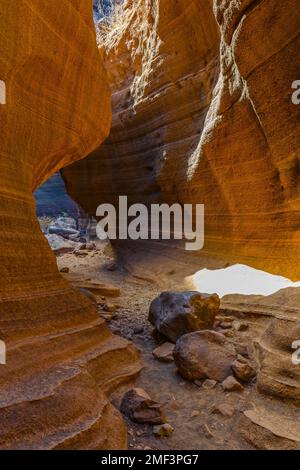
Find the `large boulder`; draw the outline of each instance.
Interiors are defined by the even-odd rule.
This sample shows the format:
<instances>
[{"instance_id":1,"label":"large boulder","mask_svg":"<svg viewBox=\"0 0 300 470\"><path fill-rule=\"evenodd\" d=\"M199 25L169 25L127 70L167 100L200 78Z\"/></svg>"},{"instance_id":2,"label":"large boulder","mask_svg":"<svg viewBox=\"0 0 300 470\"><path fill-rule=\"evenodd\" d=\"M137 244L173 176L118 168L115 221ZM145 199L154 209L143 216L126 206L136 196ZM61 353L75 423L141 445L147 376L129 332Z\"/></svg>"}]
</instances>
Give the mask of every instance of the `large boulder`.
<instances>
[{"instance_id":1,"label":"large boulder","mask_svg":"<svg viewBox=\"0 0 300 470\"><path fill-rule=\"evenodd\" d=\"M220 299L216 294L212 295L202 294L194 291L186 292L168 292L168 290L152 301L149 312L149 320L155 327L157 331L166 337L171 341L175 343L182 335L195 331L207 329L212 327L214 323L215 317L219 310L220 304Z\"/></svg>"},{"instance_id":2,"label":"large boulder","mask_svg":"<svg viewBox=\"0 0 300 470\"><path fill-rule=\"evenodd\" d=\"M228 342L222 334L212 331L199 331L182 336L177 342L174 351L174 359L179 372L185 378L192 381L202 379L211 379L221 382L233 373L231 367L236 358L236 351L232 344Z\"/></svg>"}]
</instances>

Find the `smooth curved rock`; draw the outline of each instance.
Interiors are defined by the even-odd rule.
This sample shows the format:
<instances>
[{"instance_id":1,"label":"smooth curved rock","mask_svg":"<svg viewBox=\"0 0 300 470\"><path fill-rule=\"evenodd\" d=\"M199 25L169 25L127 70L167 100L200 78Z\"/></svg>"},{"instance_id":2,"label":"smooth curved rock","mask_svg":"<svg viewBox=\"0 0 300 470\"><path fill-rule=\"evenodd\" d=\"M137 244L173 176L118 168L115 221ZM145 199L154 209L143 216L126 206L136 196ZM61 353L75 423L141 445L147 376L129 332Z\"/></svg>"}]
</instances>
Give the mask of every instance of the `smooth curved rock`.
<instances>
[{"instance_id":1,"label":"smooth curved rock","mask_svg":"<svg viewBox=\"0 0 300 470\"><path fill-rule=\"evenodd\" d=\"M195 331L208 329L213 327L215 317L218 312L220 304L220 298L216 295L208 295L197 292L163 292L160 296L153 300L150 306L149 315L149 320L155 327L158 332L166 337L171 341L175 343L182 335Z\"/></svg>"},{"instance_id":2,"label":"smooth curved rock","mask_svg":"<svg viewBox=\"0 0 300 470\"><path fill-rule=\"evenodd\" d=\"M137 374L140 367L137 350L125 340L112 336L90 301L77 291L58 273L55 257L42 234L35 213L34 190L59 168L85 156L107 136L110 125L110 95L105 74L96 45L92 14L92 6L90 0L19 0L17 9L12 0L2 0L0 22L0 79L6 82L7 103L0 106L1 140L0 147L0 205L1 209L0 254L0 337L7 345L7 364L0 367L0 449L7 449L113 449L126 448L127 432L121 416L110 404L108 394Z\"/></svg>"},{"instance_id":3,"label":"smooth curved rock","mask_svg":"<svg viewBox=\"0 0 300 470\"><path fill-rule=\"evenodd\" d=\"M102 46L113 93L113 124L109 139L85 161L64 170L70 194L91 214L95 215L97 206L103 202L116 203L119 195L127 194L130 202L160 202L205 203L205 252L233 262L243 263L297 280L300 276L299 184L300 108L292 103L292 83L299 78L300 14L298 0L254 0L232 1L189 0L135 0L127 2L118 29L113 25Z\"/></svg>"}]
</instances>

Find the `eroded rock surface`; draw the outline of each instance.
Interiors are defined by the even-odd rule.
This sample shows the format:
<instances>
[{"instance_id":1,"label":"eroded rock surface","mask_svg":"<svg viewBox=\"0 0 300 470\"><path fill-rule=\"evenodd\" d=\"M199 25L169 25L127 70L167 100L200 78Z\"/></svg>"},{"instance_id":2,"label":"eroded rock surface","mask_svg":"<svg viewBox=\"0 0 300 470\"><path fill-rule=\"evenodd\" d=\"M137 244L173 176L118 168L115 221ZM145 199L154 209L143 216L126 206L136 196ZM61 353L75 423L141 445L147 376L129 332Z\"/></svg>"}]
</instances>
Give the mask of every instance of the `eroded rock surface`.
<instances>
[{"instance_id":1,"label":"eroded rock surface","mask_svg":"<svg viewBox=\"0 0 300 470\"><path fill-rule=\"evenodd\" d=\"M109 139L85 161L65 170L70 192L93 216L100 202L116 202L118 194L127 194L130 202L151 202L155 201L204 203L206 216L205 235L205 251L298 280L300 276L299 186L300 108L292 103L292 83L299 78L299 37L300 13L298 0L273 0L213 1L134 0L126 2L122 16L104 39L99 36L113 94L113 124Z\"/></svg>"},{"instance_id":2,"label":"eroded rock surface","mask_svg":"<svg viewBox=\"0 0 300 470\"><path fill-rule=\"evenodd\" d=\"M70 192L92 216L101 202L116 202L119 194L127 194L130 202L204 202L206 209L205 252L300 280L299 186L300 106L293 105L291 83L299 78L300 12L298 0L262 0L224 1L220 0L210 1L162 0L134 0L127 1L120 27L112 29L102 45L113 96L113 125L111 133L104 146L93 152L87 160L73 165L64 171ZM283 406L283 402L290 401L294 407L299 403L299 369L291 362L292 342L300 338L298 304L291 305L296 296L289 291L280 298L260 299L249 308L249 298L242 307L252 315L262 315L269 320L266 332L257 336L258 363L258 388L265 398L257 411L244 414L256 426L253 436L265 436L265 432L257 432L259 426L268 431L267 447L273 445L270 435L285 439L295 437L295 433L285 432L297 425L292 413ZM266 398L268 394L279 399L277 407L268 413ZM282 421L286 430L279 429Z\"/></svg>"},{"instance_id":3,"label":"eroded rock surface","mask_svg":"<svg viewBox=\"0 0 300 470\"><path fill-rule=\"evenodd\" d=\"M165 423L165 418L161 409L161 405L150 398L146 391L140 388L133 388L126 393L123 397L120 409L125 415L133 421L137 423L146 423L159 425L160 424Z\"/></svg>"},{"instance_id":4,"label":"eroded rock surface","mask_svg":"<svg viewBox=\"0 0 300 470\"><path fill-rule=\"evenodd\" d=\"M7 364L0 369L0 449L126 448L127 433L121 415L110 404L107 394L135 375L139 369L138 353L126 340L112 336L91 302L70 285L58 272L55 258L40 230L35 214L33 191L59 168L85 156L108 135L110 123L110 96L105 74L96 45L92 16L92 6L89 0L19 0L17 9L11 0L2 0L0 22L0 79L6 82L7 98L6 104L0 106L1 137L0 150L0 205L1 209L0 254L0 338L7 343Z\"/></svg>"},{"instance_id":5,"label":"eroded rock surface","mask_svg":"<svg viewBox=\"0 0 300 470\"><path fill-rule=\"evenodd\" d=\"M163 292L160 296L153 300L150 306L149 315L149 320L155 327L158 332L166 337L171 341L175 343L181 336L194 331L210 329L213 326L215 317L218 312L220 304L220 298L216 295L208 295L197 292Z\"/></svg>"}]
</instances>

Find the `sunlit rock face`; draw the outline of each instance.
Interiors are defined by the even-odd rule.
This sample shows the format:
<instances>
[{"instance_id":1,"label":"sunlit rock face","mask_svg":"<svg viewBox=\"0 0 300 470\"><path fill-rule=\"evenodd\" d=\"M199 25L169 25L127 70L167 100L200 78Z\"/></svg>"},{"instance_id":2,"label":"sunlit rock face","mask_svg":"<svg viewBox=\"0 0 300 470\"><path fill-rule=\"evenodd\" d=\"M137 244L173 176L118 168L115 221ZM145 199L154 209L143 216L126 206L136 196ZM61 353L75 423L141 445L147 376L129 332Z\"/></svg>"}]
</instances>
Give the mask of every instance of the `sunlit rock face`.
<instances>
[{"instance_id":1,"label":"sunlit rock face","mask_svg":"<svg viewBox=\"0 0 300 470\"><path fill-rule=\"evenodd\" d=\"M1 139L0 146L0 225L0 259L0 337L7 345L7 364L0 367L0 449L103 448L124 448L126 444L126 430L120 415L110 404L106 395L122 382L135 375L138 369L137 353L126 341L112 336L89 301L73 288L58 274L55 258L41 232L35 214L33 191L59 168L85 156L107 136L111 121L110 95L105 74L96 45L91 2L87 0L19 0L17 9L11 0L2 0L0 20L0 79L6 83L6 104L0 106Z\"/></svg>"},{"instance_id":2,"label":"sunlit rock face","mask_svg":"<svg viewBox=\"0 0 300 470\"><path fill-rule=\"evenodd\" d=\"M113 94L113 126L108 140L86 160L65 170L70 192L94 216L97 205L103 202L114 202L119 194L127 194L132 202L170 201L204 203L206 212L205 249L207 253L245 264L296 280L300 278L299 182L300 108L292 103L292 84L299 76L299 0L283 2L272 0L214 1L132 0L126 2L122 16L101 45Z\"/></svg>"},{"instance_id":3,"label":"sunlit rock face","mask_svg":"<svg viewBox=\"0 0 300 470\"><path fill-rule=\"evenodd\" d=\"M70 193L93 216L101 202L116 202L120 194L129 195L129 202L160 202L205 203L205 249L202 254L216 256L235 263L241 263L296 281L300 280L300 195L299 191L300 107L292 103L292 83L299 78L300 52L300 12L298 0L279 1L275 0L190 0L132 0L126 2L122 17L101 45L113 95L113 123L110 135L103 146L95 151L84 161L71 166L64 171ZM241 315L260 316L270 319L268 329L255 341L258 359L258 390L262 393L260 411L248 413L247 429L255 446L274 449L282 444L281 438L275 443L267 437L258 443L257 437L265 436L263 428L274 437L278 436L299 442L289 431L299 422L299 415L292 416L299 403L299 367L292 363L292 342L299 339L299 289L288 289L270 297L252 298L253 304L247 296L238 302ZM156 250L150 248L149 264L154 263ZM174 261L177 271L182 259L178 256Z\"/></svg>"}]
</instances>

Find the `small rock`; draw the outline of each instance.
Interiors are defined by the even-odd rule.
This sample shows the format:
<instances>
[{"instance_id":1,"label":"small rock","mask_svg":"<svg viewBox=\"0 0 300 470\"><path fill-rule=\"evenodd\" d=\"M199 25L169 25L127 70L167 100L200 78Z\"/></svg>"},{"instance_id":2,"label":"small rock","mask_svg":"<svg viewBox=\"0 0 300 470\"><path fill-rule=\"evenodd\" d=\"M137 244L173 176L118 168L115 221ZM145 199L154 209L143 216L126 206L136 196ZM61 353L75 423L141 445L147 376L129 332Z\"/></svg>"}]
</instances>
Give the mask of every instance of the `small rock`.
<instances>
[{"instance_id":1,"label":"small rock","mask_svg":"<svg viewBox=\"0 0 300 470\"><path fill-rule=\"evenodd\" d=\"M79 245L78 249L79 251L84 250L86 250L87 246L86 243L83 243Z\"/></svg>"},{"instance_id":2,"label":"small rock","mask_svg":"<svg viewBox=\"0 0 300 470\"><path fill-rule=\"evenodd\" d=\"M76 249L74 252L73 252L76 257L84 257L88 256L88 252L82 251L80 251Z\"/></svg>"},{"instance_id":3,"label":"small rock","mask_svg":"<svg viewBox=\"0 0 300 470\"><path fill-rule=\"evenodd\" d=\"M92 251L96 249L96 244L93 242L89 242L86 244L86 248L88 251Z\"/></svg>"},{"instance_id":4,"label":"small rock","mask_svg":"<svg viewBox=\"0 0 300 470\"><path fill-rule=\"evenodd\" d=\"M64 267L60 269L60 272L63 273L69 273L70 269L68 267Z\"/></svg>"},{"instance_id":5,"label":"small rock","mask_svg":"<svg viewBox=\"0 0 300 470\"><path fill-rule=\"evenodd\" d=\"M232 329L228 329L226 330L222 330L222 334L227 338L231 338L234 337L234 333Z\"/></svg>"},{"instance_id":6,"label":"small rock","mask_svg":"<svg viewBox=\"0 0 300 470\"><path fill-rule=\"evenodd\" d=\"M217 381L209 379L208 379L203 382L202 387L204 389L210 390L215 388L217 384Z\"/></svg>"},{"instance_id":7,"label":"small rock","mask_svg":"<svg viewBox=\"0 0 300 470\"><path fill-rule=\"evenodd\" d=\"M194 383L196 386L200 388L201 386L202 388L203 381L201 380L195 380Z\"/></svg>"},{"instance_id":8,"label":"small rock","mask_svg":"<svg viewBox=\"0 0 300 470\"><path fill-rule=\"evenodd\" d=\"M102 305L102 307L104 311L114 313L117 309L116 305L112 304L106 304Z\"/></svg>"},{"instance_id":9,"label":"small rock","mask_svg":"<svg viewBox=\"0 0 300 470\"><path fill-rule=\"evenodd\" d=\"M144 332L144 328L142 327L135 327L133 331L134 334L137 335L142 334Z\"/></svg>"},{"instance_id":10,"label":"small rock","mask_svg":"<svg viewBox=\"0 0 300 470\"><path fill-rule=\"evenodd\" d=\"M114 262L112 262L108 264L105 267L106 270L113 272L113 271L117 271L119 268L119 267L118 263Z\"/></svg>"},{"instance_id":11,"label":"small rock","mask_svg":"<svg viewBox=\"0 0 300 470\"><path fill-rule=\"evenodd\" d=\"M169 342L166 342L160 346L155 349L154 349L152 353L155 358L161 362L170 363L174 361L173 354L174 348L174 344Z\"/></svg>"},{"instance_id":12,"label":"small rock","mask_svg":"<svg viewBox=\"0 0 300 470\"><path fill-rule=\"evenodd\" d=\"M210 439L215 437L214 436L213 433L212 433L207 424L201 424L197 429L197 430L200 434L204 434L206 438Z\"/></svg>"},{"instance_id":13,"label":"small rock","mask_svg":"<svg viewBox=\"0 0 300 470\"><path fill-rule=\"evenodd\" d=\"M139 423L160 424L165 423L165 418L163 414L161 409L161 405L151 399L149 395L143 389L139 388L133 388L126 393L123 398L120 409L123 414L124 414L134 422Z\"/></svg>"},{"instance_id":14,"label":"small rock","mask_svg":"<svg viewBox=\"0 0 300 470\"><path fill-rule=\"evenodd\" d=\"M195 412L194 410L191 414L191 418L194 418L199 416L200 414L200 412L195 410Z\"/></svg>"},{"instance_id":15,"label":"small rock","mask_svg":"<svg viewBox=\"0 0 300 470\"><path fill-rule=\"evenodd\" d=\"M249 361L243 357L238 355L238 359L233 363L232 367L235 377L243 382L247 382L252 378L254 377L256 373L255 369Z\"/></svg>"},{"instance_id":16,"label":"small rock","mask_svg":"<svg viewBox=\"0 0 300 470\"><path fill-rule=\"evenodd\" d=\"M219 404L221 405L214 406L212 410L212 413L216 414L220 414L225 417L232 417L235 411L235 409L229 405L227 404Z\"/></svg>"},{"instance_id":17,"label":"small rock","mask_svg":"<svg viewBox=\"0 0 300 470\"><path fill-rule=\"evenodd\" d=\"M242 322L238 320L235 320L233 323L233 328L237 331L246 331L249 327L249 326L246 322Z\"/></svg>"},{"instance_id":18,"label":"small rock","mask_svg":"<svg viewBox=\"0 0 300 470\"><path fill-rule=\"evenodd\" d=\"M120 288L107 284L103 284L102 282L96 281L87 280L85 281L74 281L74 285L88 290L94 292L98 295L102 295L110 297L119 297L121 293Z\"/></svg>"},{"instance_id":19,"label":"small rock","mask_svg":"<svg viewBox=\"0 0 300 470\"><path fill-rule=\"evenodd\" d=\"M235 344L235 348L237 353L242 356L247 357L249 357L249 353L248 348L246 345L239 344Z\"/></svg>"},{"instance_id":20,"label":"small rock","mask_svg":"<svg viewBox=\"0 0 300 470\"><path fill-rule=\"evenodd\" d=\"M222 386L224 391L241 391L245 388L232 376L228 376L222 383Z\"/></svg>"},{"instance_id":21,"label":"small rock","mask_svg":"<svg viewBox=\"0 0 300 470\"><path fill-rule=\"evenodd\" d=\"M153 429L153 434L158 437L170 437L174 431L174 429L170 424L166 423L164 424L159 426L155 426Z\"/></svg>"},{"instance_id":22,"label":"small rock","mask_svg":"<svg viewBox=\"0 0 300 470\"><path fill-rule=\"evenodd\" d=\"M222 321L219 326L223 329L231 329L232 327L232 322L226 321Z\"/></svg>"}]
</instances>

